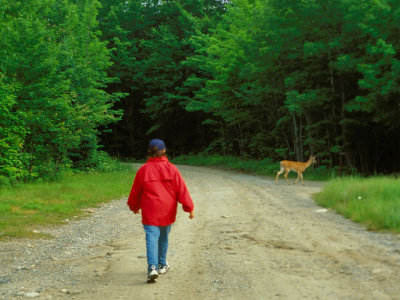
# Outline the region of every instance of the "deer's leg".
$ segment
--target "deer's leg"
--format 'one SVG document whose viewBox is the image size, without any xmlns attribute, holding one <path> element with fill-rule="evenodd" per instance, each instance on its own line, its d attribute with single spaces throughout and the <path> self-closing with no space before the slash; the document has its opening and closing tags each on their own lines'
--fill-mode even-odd
<svg viewBox="0 0 400 300">
<path fill-rule="evenodd" d="M 302 185 L 304 185 L 304 182 L 302 173 L 300 173 L 301 178 L 302 182 Z"/>
<path fill-rule="evenodd" d="M 283 173 L 284 172 L 284 168 L 280 168 L 280 169 L 277 173 L 275 182 L 276 182 L 277 184 L 278 180 L 279 175 Z"/>
<path fill-rule="evenodd" d="M 290 182 L 287 177 L 288 177 L 288 173 L 290 172 L 290 169 L 286 169 L 288 170 L 285 170 L 284 177 L 285 178 L 288 185 L 290 185 Z"/>
<path fill-rule="evenodd" d="M 296 178 L 295 183 L 295 185 L 298 181 L 302 176 L 303 175 L 299 172 L 297 172 L 298 177 Z"/>
</svg>

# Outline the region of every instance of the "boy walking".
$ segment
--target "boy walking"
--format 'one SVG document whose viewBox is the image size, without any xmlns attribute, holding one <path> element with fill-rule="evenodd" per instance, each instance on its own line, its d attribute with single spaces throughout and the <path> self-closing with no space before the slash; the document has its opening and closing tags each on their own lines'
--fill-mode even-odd
<svg viewBox="0 0 400 300">
<path fill-rule="evenodd" d="M 171 224 L 175 222 L 178 202 L 181 203 L 183 210 L 189 213 L 189 218 L 193 220 L 194 216 L 193 210 L 194 205 L 182 176 L 176 166 L 169 162 L 166 156 L 166 150 L 164 142 L 159 139 L 152 139 L 148 146 L 148 153 L 149 157 L 146 163 L 137 172 L 127 203 L 130 209 L 137 215 L 141 209 L 142 221 L 146 237 L 146 243 L 148 270 L 147 282 L 152 283 L 156 282 L 159 274 L 163 274 L 169 269 L 169 265 L 166 260 L 168 245 L 168 238 L 171 227 Z"/>
</svg>

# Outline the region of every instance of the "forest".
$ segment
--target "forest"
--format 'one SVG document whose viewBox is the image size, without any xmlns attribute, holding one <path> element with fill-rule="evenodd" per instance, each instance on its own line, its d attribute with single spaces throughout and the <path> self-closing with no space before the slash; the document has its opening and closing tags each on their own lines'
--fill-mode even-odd
<svg viewBox="0 0 400 300">
<path fill-rule="evenodd" d="M 50 179 L 70 170 L 89 170 L 110 157 L 139 159 L 144 157 L 149 139 L 157 137 L 165 140 L 170 157 L 186 154 L 207 153 L 238 156 L 244 159 L 261 159 L 306 161 L 311 154 L 316 155 L 319 165 L 362 174 L 387 174 L 400 172 L 400 113 L 400 0 L 133 0 L 46 0 L 14 1 L 0 0 L 0 182 Z"/>
</svg>

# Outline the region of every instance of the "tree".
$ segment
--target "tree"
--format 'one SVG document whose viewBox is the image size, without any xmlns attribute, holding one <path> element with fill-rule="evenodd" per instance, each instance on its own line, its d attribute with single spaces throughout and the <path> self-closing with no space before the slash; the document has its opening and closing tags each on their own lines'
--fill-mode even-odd
<svg viewBox="0 0 400 300">
<path fill-rule="evenodd" d="M 123 92 L 126 96 L 118 106 L 124 109 L 123 120 L 113 127 L 113 133 L 104 134 L 104 142 L 112 152 L 118 155 L 132 155 L 139 157 L 144 155 L 147 140 L 153 136 L 162 137 L 169 146 L 169 153 L 173 155 L 190 151 L 197 151 L 213 137 L 205 125 L 200 124 L 204 118 L 202 113 L 188 112 L 185 108 L 185 104 L 192 95 L 196 88 L 185 84 L 186 80 L 196 72 L 192 65 L 186 63 L 186 59 L 194 55 L 195 47 L 193 40 L 200 32 L 207 31 L 217 16 L 221 8 L 221 1 L 141 1 L 135 0 L 113 4 L 106 0 L 108 9 L 102 10 L 102 22 L 103 38 L 109 41 L 109 46 L 113 53 L 114 66 L 110 70 L 110 77 L 116 77 L 120 80 L 110 86 L 110 90 Z M 130 142 L 124 143 L 124 139 Z"/>
<path fill-rule="evenodd" d="M 109 81 L 105 72 L 110 65 L 108 49 L 98 38 L 96 15 L 98 4 L 97 0 L 78 1 L 59 1 L 47 0 L 26 2 L 22 1 L 2 2 L 0 18 L 2 35 L 1 43 L 2 55 L 0 63 L 1 75 L 0 80 L 2 97 L 2 123 L 8 127 L 0 133 L 6 155 L 2 160 L 1 175 L 16 179 L 52 178 L 61 174 L 63 169 L 73 166 L 84 168 L 93 167 L 96 163 L 98 144 L 97 138 L 99 126 L 116 120 L 115 113 L 110 107 L 116 98 L 102 90 Z"/>
</svg>

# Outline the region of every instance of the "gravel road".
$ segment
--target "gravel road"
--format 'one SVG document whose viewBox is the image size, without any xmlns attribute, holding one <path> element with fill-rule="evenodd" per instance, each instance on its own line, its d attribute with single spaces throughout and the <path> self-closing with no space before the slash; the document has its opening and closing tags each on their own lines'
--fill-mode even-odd
<svg viewBox="0 0 400 300">
<path fill-rule="evenodd" d="M 288 186 L 282 179 L 277 186 L 272 179 L 235 172 L 196 167 L 179 166 L 195 204 L 195 220 L 188 219 L 188 215 L 179 209 L 177 221 L 172 227 L 168 260 L 172 268 L 165 274 L 161 275 L 156 284 L 146 284 L 145 235 L 138 216 L 131 213 L 126 205 L 126 198 L 112 201 L 100 207 L 86 210 L 87 217 L 68 220 L 66 225 L 53 228 L 36 228 L 37 232 L 50 233 L 54 239 L 0 241 L 0 299 L 38 298 L 43 299 L 256 299 L 400 299 L 400 235 L 367 232 L 364 226 L 353 223 L 332 211 L 326 210 L 316 205 L 310 196 L 322 189 L 322 184 L 305 180 L 305 185 Z"/>
</svg>

